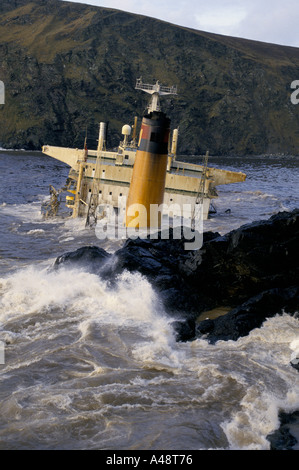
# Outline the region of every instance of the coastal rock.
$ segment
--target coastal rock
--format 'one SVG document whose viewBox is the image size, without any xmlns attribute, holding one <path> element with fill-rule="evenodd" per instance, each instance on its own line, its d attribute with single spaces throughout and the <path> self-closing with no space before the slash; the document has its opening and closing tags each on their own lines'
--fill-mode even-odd
<svg viewBox="0 0 299 470">
<path fill-rule="evenodd" d="M 292 431 L 292 427 L 298 427 L 299 423 L 299 410 L 292 413 L 279 412 L 280 427 L 275 431 L 267 436 L 267 438 L 270 442 L 271 450 L 293 450 L 293 447 L 298 443 L 297 439 L 293 436 Z"/>
<path fill-rule="evenodd" d="M 254 328 L 260 327 L 267 318 L 283 312 L 292 314 L 299 310 L 299 256 L 298 252 L 299 228 L 299 209 L 292 212 L 281 212 L 266 220 L 260 221 L 245 225 L 223 236 L 211 233 L 205 234 L 202 249 L 191 252 L 184 250 L 184 239 L 178 240 L 128 240 L 122 248 L 115 253 L 117 268 L 135 270 L 146 276 L 161 296 L 167 311 L 178 319 L 173 325 L 179 340 L 184 341 L 204 336 L 210 341 L 236 339 L 247 334 Z M 197 323 L 197 317 L 205 311 L 229 305 L 230 310 L 227 314 L 212 320 L 207 320 Z"/>
<path fill-rule="evenodd" d="M 202 249 L 195 251 L 187 251 L 183 248 L 186 241 L 183 237 L 176 239 L 173 235 L 168 239 L 163 239 L 160 233 L 158 239 L 128 239 L 123 246 L 112 255 L 97 247 L 84 247 L 73 253 L 67 253 L 56 260 L 55 267 L 64 264 L 82 264 L 89 265 L 90 269 L 106 279 L 114 280 L 116 276 L 125 270 L 141 273 L 149 280 L 162 299 L 165 310 L 176 320 L 172 323 L 179 341 L 192 340 L 197 337 L 203 337 L 214 343 L 219 340 L 236 340 L 241 336 L 247 335 L 252 329 L 260 327 L 267 318 L 283 312 L 294 314 L 299 310 L 299 252 L 298 248 L 299 234 L 299 208 L 291 212 L 281 212 L 264 221 L 260 221 L 245 225 L 223 236 L 209 232 L 204 234 Z M 198 321 L 199 316 L 210 310 L 225 307 L 229 312 L 219 318 Z"/>
<path fill-rule="evenodd" d="M 209 299 L 205 299 L 204 296 L 199 297 L 196 291 L 188 283 L 181 271 L 181 267 L 185 265 L 190 253 L 184 249 L 186 241 L 183 235 L 183 229 L 177 228 L 182 232 L 179 238 L 177 232 L 169 231 L 169 238 L 165 238 L 159 233 L 157 239 L 148 238 L 144 239 L 128 239 L 122 248 L 115 252 L 113 263 L 109 263 L 102 272 L 102 276 L 113 278 L 124 270 L 132 272 L 138 272 L 146 277 L 151 283 L 162 299 L 167 312 L 175 317 L 183 317 L 184 321 L 194 321 L 197 316 L 199 311 L 207 309 L 210 304 Z M 203 238 L 204 242 L 219 237 L 218 233 L 206 232 Z"/>
<path fill-rule="evenodd" d="M 292 359 L 290 363 L 292 367 L 296 369 L 298 372 L 299 370 L 299 357 L 295 357 L 297 358 Z"/>
<path fill-rule="evenodd" d="M 88 272 L 98 273 L 104 264 L 110 259 L 111 255 L 101 248 L 94 246 L 86 246 L 78 249 L 73 252 L 69 252 L 62 255 L 57 258 L 54 264 L 54 269 L 57 269 L 62 266 L 66 267 L 70 266 L 83 267 L 88 268 Z"/>
<path fill-rule="evenodd" d="M 265 319 L 284 312 L 290 313 L 295 313 L 299 306 L 299 287 L 293 287 L 281 289 L 276 288 L 265 291 L 250 299 L 241 305 L 232 310 L 228 313 L 213 320 L 205 320 L 197 325 L 196 332 L 197 337 L 204 335 L 211 343 L 215 343 L 220 338 L 223 340 L 236 340 L 240 337 L 248 335 L 251 330 L 261 326 Z"/>
<path fill-rule="evenodd" d="M 243 226 L 223 236 L 212 240 L 204 244 L 201 250 L 190 254 L 184 266 L 185 274 L 193 288 L 201 291 L 215 299 L 215 303 L 221 302 L 225 305 L 237 306 L 259 293 L 276 287 L 281 288 L 298 284 L 299 262 L 298 242 L 299 238 L 299 210 L 297 209 L 292 212 L 281 212 L 273 216 L 268 220 L 255 222 Z"/>
</svg>

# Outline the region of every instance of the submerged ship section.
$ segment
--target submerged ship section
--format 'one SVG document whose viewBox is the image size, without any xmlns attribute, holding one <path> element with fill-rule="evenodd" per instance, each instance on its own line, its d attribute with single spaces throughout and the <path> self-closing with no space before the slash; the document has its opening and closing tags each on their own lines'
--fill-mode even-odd
<svg viewBox="0 0 299 470">
<path fill-rule="evenodd" d="M 84 217 L 87 225 L 94 225 L 106 205 L 125 211 L 133 204 L 142 204 L 148 209 L 151 204 L 162 205 L 166 212 L 171 210 L 171 216 L 180 216 L 182 208 L 190 208 L 183 214 L 194 221 L 197 217 L 208 218 L 211 201 L 217 197 L 216 186 L 244 181 L 247 176 L 243 173 L 224 170 L 208 167 L 208 153 L 204 156 L 202 165 L 177 161 L 178 129 L 170 130 L 170 121 L 160 109 L 159 96 L 177 93 L 176 87 L 164 87 L 157 82 L 153 85 L 145 84 L 139 78 L 136 85 L 136 89 L 149 93 L 151 97 L 147 112 L 143 119 L 138 140 L 137 139 L 137 118 L 135 118 L 133 126 L 124 125 L 122 129 L 123 138 L 116 151 L 106 150 L 106 123 L 100 123 L 97 150 L 86 149 L 86 141 L 82 149 L 55 147 L 47 145 L 43 146 L 43 153 L 70 166 L 69 177 L 65 188 L 67 192 L 66 203 L 71 212 L 72 217 Z M 52 188 L 53 206 L 58 207 L 55 203 L 55 189 Z M 150 222 L 148 218 L 146 222 L 138 222 L 144 226 L 149 226 Z M 128 216 L 125 222 L 128 226 L 132 221 Z M 200 206 L 201 212 L 196 211 Z"/>
</svg>

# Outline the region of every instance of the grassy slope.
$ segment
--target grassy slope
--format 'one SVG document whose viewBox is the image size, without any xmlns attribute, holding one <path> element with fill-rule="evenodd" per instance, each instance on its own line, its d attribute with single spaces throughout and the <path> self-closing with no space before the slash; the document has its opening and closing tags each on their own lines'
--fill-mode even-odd
<svg viewBox="0 0 299 470">
<path fill-rule="evenodd" d="M 282 152 L 299 153 L 299 109 L 290 102 L 290 83 L 299 77 L 299 49 L 234 38 L 192 30 L 142 16 L 113 10 L 53 0 L 15 1 L 3 0 L 0 9 L 0 78 L 6 84 L 6 104 L 0 107 L 0 142 L 5 145 L 37 148 L 44 143 L 64 145 L 82 145 L 87 126 L 90 141 L 95 140 L 99 121 L 109 121 L 110 145 L 117 145 L 123 122 L 132 122 L 135 114 L 141 115 L 148 97 L 134 90 L 136 78 L 142 76 L 145 81 L 159 80 L 166 85 L 177 84 L 179 92 L 178 97 L 163 100 L 163 106 L 175 126 L 180 125 L 180 152 L 199 153 L 209 149 L 211 153 L 253 153 Z"/>
</svg>

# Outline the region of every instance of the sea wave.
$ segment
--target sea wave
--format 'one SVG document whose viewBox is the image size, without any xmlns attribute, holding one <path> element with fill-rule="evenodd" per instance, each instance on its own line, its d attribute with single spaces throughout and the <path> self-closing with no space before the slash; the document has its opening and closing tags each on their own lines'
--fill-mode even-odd
<svg viewBox="0 0 299 470">
<path fill-rule="evenodd" d="M 44 268 L 30 266 L 0 280 L 0 339 L 6 343 L 6 362 L 1 375 L 0 412 L 6 426 L 0 430 L 2 446 L 9 447 L 13 441 L 19 447 L 32 448 L 40 446 L 55 448 L 102 448 L 114 446 L 118 448 L 151 448 L 151 441 L 160 448 L 178 448 L 180 435 L 184 448 L 269 449 L 268 434 L 279 426 L 278 414 L 281 408 L 287 411 L 299 408 L 298 385 L 298 374 L 290 365 L 291 356 L 298 351 L 299 324 L 297 319 L 286 314 L 269 319 L 262 326 L 236 341 L 219 341 L 213 346 L 203 339 L 177 344 L 173 333 L 172 318 L 165 314 L 159 298 L 147 280 L 140 275 L 124 272 L 112 285 L 98 276 L 77 268 L 53 270 L 51 266 Z M 24 429 L 21 436 L 16 425 L 21 422 Z"/>
</svg>

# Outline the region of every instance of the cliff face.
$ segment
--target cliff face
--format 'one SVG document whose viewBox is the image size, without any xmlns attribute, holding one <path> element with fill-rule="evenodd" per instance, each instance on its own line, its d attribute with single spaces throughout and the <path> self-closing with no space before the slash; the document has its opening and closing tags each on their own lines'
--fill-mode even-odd
<svg viewBox="0 0 299 470">
<path fill-rule="evenodd" d="M 0 146 L 38 149 L 44 144 L 82 147 L 87 130 L 89 148 L 95 147 L 99 121 L 109 122 L 109 135 L 108 146 L 116 146 L 121 136 L 121 128 L 124 123 L 132 124 L 135 115 L 141 116 L 147 104 L 148 96 L 134 89 L 136 80 L 141 76 L 145 82 L 159 81 L 166 85 L 177 85 L 179 95 L 163 99 L 163 110 L 171 117 L 172 125 L 180 128 L 179 153 L 204 153 L 207 149 L 212 154 L 239 154 L 284 153 L 299 154 L 299 106 L 291 103 L 291 82 L 299 78 L 299 49 L 222 36 L 189 29 L 146 17 L 115 10 L 53 0 L 1 0 L 0 9 L 0 78 L 5 84 L 5 105 L 0 105 Z"/>
</svg>

